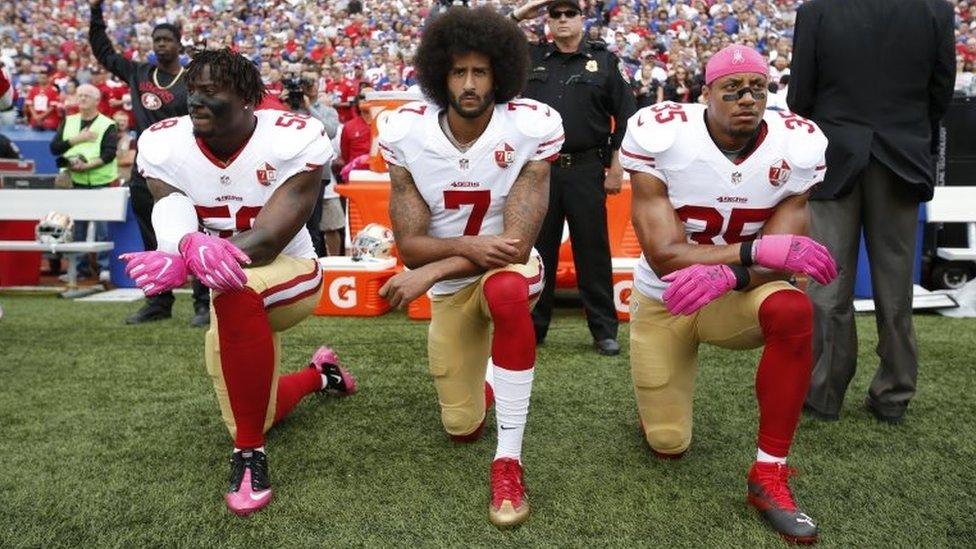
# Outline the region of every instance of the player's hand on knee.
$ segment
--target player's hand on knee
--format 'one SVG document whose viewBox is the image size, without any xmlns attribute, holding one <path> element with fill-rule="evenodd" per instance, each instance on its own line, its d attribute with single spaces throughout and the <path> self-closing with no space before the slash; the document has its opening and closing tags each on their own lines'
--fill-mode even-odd
<svg viewBox="0 0 976 549">
<path fill-rule="evenodd" d="M 200 232 L 194 232 L 184 237 L 180 243 L 180 250 L 189 272 L 196 276 L 204 285 L 214 290 L 223 291 L 241 290 L 245 285 L 247 278 L 241 266 L 252 262 L 248 256 L 228 240 L 210 236 Z"/>
<path fill-rule="evenodd" d="M 152 296 L 178 288 L 186 282 L 187 276 L 187 268 L 183 259 L 180 255 L 157 251 L 138 252 L 122 254 L 118 258 L 126 263 L 125 272 L 147 296 Z"/>
<path fill-rule="evenodd" d="M 521 263 L 519 250 L 517 246 L 520 240 L 498 236 L 470 236 L 461 238 L 465 249 L 463 256 L 483 269 L 488 270 L 502 267 L 516 263 Z"/>
<path fill-rule="evenodd" d="M 828 249 L 811 238 L 797 235 L 768 235 L 758 239 L 754 245 L 754 258 L 756 263 L 765 267 L 776 270 L 807 274 L 820 284 L 828 284 L 836 278 L 838 273 L 836 264 Z"/>
<path fill-rule="evenodd" d="M 663 281 L 670 283 L 663 295 L 664 304 L 670 313 L 677 315 L 691 315 L 709 303 L 734 289 L 737 283 L 735 275 L 727 265 L 694 265 L 673 272 L 663 277 Z"/>
<path fill-rule="evenodd" d="M 393 308 L 407 305 L 428 291 L 436 281 L 429 276 L 422 266 L 420 269 L 404 271 L 390 278 L 379 290 L 379 295 L 387 300 Z"/>
</svg>

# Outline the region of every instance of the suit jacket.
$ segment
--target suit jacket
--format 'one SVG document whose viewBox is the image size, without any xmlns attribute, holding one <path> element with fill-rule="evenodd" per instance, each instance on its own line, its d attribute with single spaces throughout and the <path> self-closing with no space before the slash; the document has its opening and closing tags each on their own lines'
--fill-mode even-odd
<svg viewBox="0 0 976 549">
<path fill-rule="evenodd" d="M 812 199 L 834 199 L 848 193 L 873 156 L 914 188 L 920 201 L 931 200 L 934 178 L 934 155 L 938 123 L 946 111 L 953 92 L 955 76 L 954 25 L 953 9 L 946 0 L 812 0 L 799 7 L 796 21 L 788 103 L 791 110 L 816 122 L 830 140 L 826 153 L 827 171 L 824 181 L 812 191 Z"/>
</svg>

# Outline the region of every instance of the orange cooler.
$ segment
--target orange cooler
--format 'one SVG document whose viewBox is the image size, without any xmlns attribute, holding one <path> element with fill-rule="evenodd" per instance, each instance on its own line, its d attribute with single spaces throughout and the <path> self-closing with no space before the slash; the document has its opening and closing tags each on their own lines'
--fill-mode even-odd
<svg viewBox="0 0 976 549">
<path fill-rule="evenodd" d="M 612 292 L 617 316 L 620 321 L 630 321 L 630 303 L 633 290 L 633 276 L 634 268 L 639 258 L 624 258 L 614 257 L 612 260 L 612 279 L 613 285 Z"/>
<path fill-rule="evenodd" d="M 419 92 L 397 91 L 384 91 L 382 92 L 368 92 L 365 96 L 364 104 L 369 110 L 372 119 L 371 126 L 372 142 L 370 150 L 369 167 L 372 172 L 387 172 L 387 166 L 379 152 L 378 145 L 378 125 L 382 120 L 396 109 L 405 104 L 424 99 Z"/>
<path fill-rule="evenodd" d="M 421 296 L 409 304 L 407 311 L 408 317 L 414 320 L 431 320 L 431 301 L 428 295 L 426 293 Z"/>
<path fill-rule="evenodd" d="M 354 261 L 348 257 L 327 257 L 318 259 L 323 270 L 323 281 L 324 287 L 320 301 L 314 312 L 316 315 L 333 316 L 358 316 L 365 317 L 382 315 L 390 309 L 389 303 L 379 296 L 379 290 L 386 281 L 397 273 L 396 259 L 392 258 L 378 261 Z"/>
</svg>

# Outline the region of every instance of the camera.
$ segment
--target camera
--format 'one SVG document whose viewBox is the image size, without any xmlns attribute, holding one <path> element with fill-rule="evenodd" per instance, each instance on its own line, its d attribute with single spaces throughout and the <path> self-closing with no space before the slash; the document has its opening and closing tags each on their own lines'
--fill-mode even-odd
<svg viewBox="0 0 976 549">
<path fill-rule="evenodd" d="M 303 78 L 294 76 L 283 79 L 283 88 L 287 92 L 286 103 L 291 110 L 296 111 L 304 108 L 304 101 L 305 89 L 309 86 L 310 82 Z"/>
</svg>

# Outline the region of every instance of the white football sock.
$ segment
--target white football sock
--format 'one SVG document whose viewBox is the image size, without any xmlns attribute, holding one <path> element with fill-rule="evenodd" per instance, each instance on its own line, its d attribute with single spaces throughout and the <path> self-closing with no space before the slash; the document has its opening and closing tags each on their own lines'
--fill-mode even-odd
<svg viewBox="0 0 976 549">
<path fill-rule="evenodd" d="M 520 461 L 523 436 L 531 397 L 534 368 L 522 371 L 507 370 L 493 365 L 494 383 L 495 409 L 497 429 L 497 447 L 495 459 L 504 458 L 513 458 Z"/>
<path fill-rule="evenodd" d="M 769 454 L 765 452 L 760 449 L 757 449 L 757 456 L 756 460 L 759 462 L 768 463 L 774 463 L 785 464 L 787 461 L 786 457 L 777 457 Z"/>
<path fill-rule="evenodd" d="M 265 448 L 266 447 L 262 446 L 260 447 L 251 449 L 251 450 L 258 451 L 265 453 Z M 233 453 L 236 453 L 242 451 L 242 449 L 236 447 L 233 449 Z"/>
<path fill-rule="evenodd" d="M 494 389 L 494 370 L 495 366 L 490 356 L 486 366 L 485 380 L 488 384 L 490 386 Z"/>
</svg>

